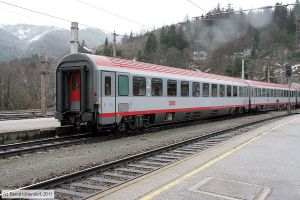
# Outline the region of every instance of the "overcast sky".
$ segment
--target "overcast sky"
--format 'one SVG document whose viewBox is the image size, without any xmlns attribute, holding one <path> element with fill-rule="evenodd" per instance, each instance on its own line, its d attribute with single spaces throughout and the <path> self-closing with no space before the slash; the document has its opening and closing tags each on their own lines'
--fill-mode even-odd
<svg viewBox="0 0 300 200">
<path fill-rule="evenodd" d="M 206 13 L 187 0 L 101 0 L 2 0 L 7 2 L 63 18 L 102 29 L 108 31 L 115 31 L 120 34 L 133 32 L 140 32 L 144 30 L 149 30 L 174 23 L 176 23 L 184 20 L 185 16 L 193 17 Z M 66 28 L 70 28 L 70 23 L 54 19 L 29 12 L 0 3 L 0 24 L 18 24 L 23 23 L 41 25 L 51 25 Z M 279 1 L 273 0 L 251 0 L 247 1 L 243 0 L 191 0 L 207 12 L 216 7 L 217 3 L 226 8 L 229 3 L 237 10 L 240 8 L 246 9 L 272 5 Z M 99 10 L 101 9 L 106 10 L 125 18 L 129 19 L 131 22 Z M 282 4 L 293 3 L 296 0 L 281 0 Z M 98 7 L 98 10 L 83 3 L 87 3 Z M 80 26 L 81 29 L 86 26 Z"/>
</svg>

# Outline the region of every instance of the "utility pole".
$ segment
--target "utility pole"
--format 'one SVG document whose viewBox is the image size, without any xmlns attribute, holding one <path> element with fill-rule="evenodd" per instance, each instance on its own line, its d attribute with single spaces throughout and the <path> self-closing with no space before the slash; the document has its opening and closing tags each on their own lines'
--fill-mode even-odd
<svg viewBox="0 0 300 200">
<path fill-rule="evenodd" d="M 46 56 L 41 56 L 40 59 L 40 67 L 41 65 L 40 72 L 40 79 L 41 83 L 40 84 L 41 88 L 40 90 L 41 94 L 40 95 L 41 111 L 42 115 L 46 115 L 46 74 L 48 74 L 48 70 L 47 72 L 46 68 L 48 64 L 48 62 L 45 57 Z"/>
<path fill-rule="evenodd" d="M 70 39 L 71 47 L 71 53 L 78 53 L 78 47 L 79 43 L 78 38 L 78 32 L 79 28 L 78 27 L 78 23 L 76 22 L 71 22 L 71 41 Z"/>
<path fill-rule="evenodd" d="M 242 58 L 242 77 L 240 78 L 245 79 L 245 75 L 244 62 L 244 55 Z"/>
<path fill-rule="evenodd" d="M 299 49 L 300 45 L 300 19 L 298 15 L 297 16 L 297 12 L 295 15 L 296 27 L 296 49 Z"/>
<path fill-rule="evenodd" d="M 266 58 L 268 63 L 267 64 L 267 82 L 270 83 L 270 56 L 267 56 Z"/>
<path fill-rule="evenodd" d="M 113 36 L 113 57 L 116 57 L 116 36 L 120 36 L 114 32 L 116 31 L 114 31 Z"/>
</svg>

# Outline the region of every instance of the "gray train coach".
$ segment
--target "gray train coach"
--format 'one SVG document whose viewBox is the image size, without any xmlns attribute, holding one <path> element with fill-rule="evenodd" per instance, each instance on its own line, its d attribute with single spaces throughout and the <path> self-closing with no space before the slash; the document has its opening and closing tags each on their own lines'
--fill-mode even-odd
<svg viewBox="0 0 300 200">
<path fill-rule="evenodd" d="M 114 127 L 120 131 L 145 127 L 155 124 L 197 119 L 223 115 L 270 109 L 285 109 L 290 103 L 293 108 L 300 103 L 300 87 L 291 87 L 289 93 L 289 88 L 285 85 L 246 80 L 241 79 L 170 67 L 122 59 L 77 53 L 65 56 L 58 65 L 56 75 L 56 112 L 55 116 L 63 125 L 86 126 L 92 128 L 101 128 Z"/>
</svg>

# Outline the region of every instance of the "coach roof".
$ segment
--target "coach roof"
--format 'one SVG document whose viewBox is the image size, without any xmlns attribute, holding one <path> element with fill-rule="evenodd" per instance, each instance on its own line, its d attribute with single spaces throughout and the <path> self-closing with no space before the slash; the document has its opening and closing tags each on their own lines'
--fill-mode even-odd
<svg viewBox="0 0 300 200">
<path fill-rule="evenodd" d="M 107 67 L 118 68 L 128 70 L 140 71 L 142 72 L 163 73 L 173 75 L 186 76 L 191 77 L 202 78 L 220 81 L 227 81 L 235 83 L 259 87 L 268 87 L 275 88 L 288 89 L 287 85 L 271 83 L 257 81 L 249 80 L 245 80 L 237 78 L 219 75 L 201 72 L 202 71 L 195 71 L 183 69 L 181 68 L 169 67 L 161 65 L 147 63 L 129 60 L 117 58 L 102 56 L 87 54 L 83 54 L 80 53 L 76 54 L 70 54 L 64 57 L 61 62 L 68 61 L 76 61 L 76 58 L 80 60 L 86 60 L 93 63 L 99 67 Z M 290 87 L 294 89 L 300 89 L 297 87 Z"/>
<path fill-rule="evenodd" d="M 88 55 L 94 62 L 96 66 L 103 67 L 122 68 L 124 69 L 140 71 L 145 72 L 162 73 L 174 75 L 185 76 L 193 77 L 197 77 L 216 80 L 228 81 L 237 83 L 242 84 L 247 84 L 244 80 L 236 78 L 231 77 L 212 74 L 206 73 L 199 71 L 195 71 L 183 69 L 181 68 L 169 67 L 161 65 L 147 63 L 117 58 L 108 57 L 95 55 Z"/>
</svg>

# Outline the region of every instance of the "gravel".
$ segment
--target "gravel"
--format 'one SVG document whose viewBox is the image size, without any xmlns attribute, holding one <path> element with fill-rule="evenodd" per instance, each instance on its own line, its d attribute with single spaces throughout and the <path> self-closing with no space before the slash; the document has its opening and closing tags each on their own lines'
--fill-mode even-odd
<svg viewBox="0 0 300 200">
<path fill-rule="evenodd" d="M 286 112 L 270 112 L 264 114 L 240 117 L 213 122 L 204 123 L 196 125 L 185 127 L 160 131 L 117 139 L 103 142 L 99 142 L 69 146 L 62 148 L 28 154 L 21 156 L 17 156 L 5 159 L 0 159 L 0 189 L 13 189 L 68 173 L 114 160 L 169 144 L 194 137 L 202 134 L 243 124 L 262 119 L 268 118 L 271 116 L 276 116 L 281 115 Z"/>
</svg>

